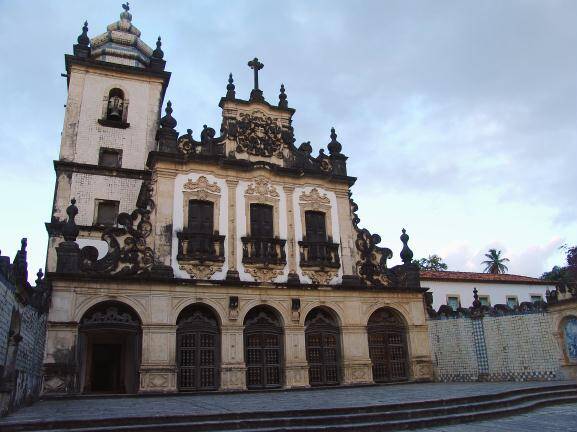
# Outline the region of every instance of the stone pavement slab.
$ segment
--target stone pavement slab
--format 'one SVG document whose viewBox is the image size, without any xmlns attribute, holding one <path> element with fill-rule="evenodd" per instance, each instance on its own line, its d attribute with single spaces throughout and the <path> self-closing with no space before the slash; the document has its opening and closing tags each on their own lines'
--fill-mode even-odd
<svg viewBox="0 0 577 432">
<path fill-rule="evenodd" d="M 567 404 L 563 405 L 543 408 L 530 413 L 499 419 L 474 423 L 466 423 L 450 426 L 445 426 L 433 428 L 418 429 L 419 432 L 529 432 L 573 432 L 577 431 L 577 404 Z"/>
<path fill-rule="evenodd" d="M 2 422 L 11 421 L 92 419 L 171 415 L 194 415 L 260 411 L 285 411 L 367 406 L 454 398 L 497 393 L 513 390 L 542 386 L 566 384 L 568 383 L 557 381 L 546 383 L 541 382 L 523 383 L 519 382 L 501 383 L 439 383 L 384 385 L 361 387 L 346 387 L 285 391 L 229 393 L 178 394 L 157 396 L 83 397 L 60 399 L 47 399 L 20 410 L 0 420 L 0 430 Z"/>
</svg>

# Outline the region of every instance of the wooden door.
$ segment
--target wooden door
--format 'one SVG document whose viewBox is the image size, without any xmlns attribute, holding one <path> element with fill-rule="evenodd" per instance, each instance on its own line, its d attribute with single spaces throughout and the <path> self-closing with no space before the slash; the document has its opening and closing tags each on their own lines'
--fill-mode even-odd
<svg viewBox="0 0 577 432">
<path fill-rule="evenodd" d="M 340 384 L 340 360 L 341 356 L 340 347 L 340 333 L 338 325 L 334 319 L 327 313 L 321 310 L 312 310 L 306 320 L 305 337 L 306 353 L 309 366 L 309 382 L 311 386 L 336 385 Z"/>
<path fill-rule="evenodd" d="M 187 253 L 191 255 L 198 254 L 210 254 L 212 250 L 212 243 L 211 238 L 214 228 L 213 213 L 214 215 L 213 203 L 208 201 L 194 200 L 190 200 L 188 212 L 188 231 L 197 235 L 189 240 Z"/>
<path fill-rule="evenodd" d="M 407 343 L 406 328 L 400 318 L 394 313 L 386 309 L 382 309 L 377 311 L 370 317 L 367 328 L 369 347 L 369 354 L 371 359 L 373 372 L 373 380 L 378 383 L 400 381 L 409 379 L 408 366 Z"/>
<path fill-rule="evenodd" d="M 220 342 L 218 326 L 215 319 L 202 311 L 196 311 L 180 322 L 177 331 L 178 388 L 183 391 L 217 390 L 219 382 L 219 364 Z"/>
<path fill-rule="evenodd" d="M 251 314 L 250 311 L 245 320 L 244 340 L 245 352 L 245 360 L 247 369 L 246 376 L 246 381 L 248 389 L 269 388 L 273 388 L 282 386 L 283 380 L 283 351 L 282 347 L 283 337 L 282 327 L 279 320 L 271 311 L 264 309 L 260 309 Z"/>
</svg>

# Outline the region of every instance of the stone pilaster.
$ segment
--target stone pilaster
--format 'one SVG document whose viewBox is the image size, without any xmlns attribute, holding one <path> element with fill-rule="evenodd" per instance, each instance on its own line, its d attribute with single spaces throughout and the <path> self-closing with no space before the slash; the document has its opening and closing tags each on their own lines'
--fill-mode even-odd
<svg viewBox="0 0 577 432">
<path fill-rule="evenodd" d="M 228 269 L 226 278 L 229 280 L 239 280 L 236 258 L 237 251 L 236 250 L 236 191 L 239 181 L 235 179 L 226 179 L 228 194 L 228 250 L 227 254 L 228 262 Z"/>
<path fill-rule="evenodd" d="M 236 324 L 223 325 L 221 331 L 221 390 L 242 390 L 246 389 L 246 368 L 244 360 L 244 354 L 243 327 L 242 323 L 234 323 Z"/>
<path fill-rule="evenodd" d="M 300 388 L 309 387 L 308 364 L 306 357 L 305 334 L 303 325 L 289 325 L 285 327 L 285 386 L 288 388 Z"/>
<path fill-rule="evenodd" d="M 372 363 L 369 356 L 368 341 L 367 331 L 365 326 L 357 325 L 342 326 L 342 332 L 343 378 L 343 384 L 364 384 L 373 383 L 372 370 Z"/>
<path fill-rule="evenodd" d="M 355 245 L 356 234 L 353 229 L 352 220 L 350 209 L 349 197 L 347 191 L 336 191 L 338 213 L 338 217 L 341 234 L 341 262 L 343 271 L 343 275 L 356 275 L 354 251 Z"/>
<path fill-rule="evenodd" d="M 160 325 L 143 325 L 142 330 L 142 355 L 140 371 L 140 384 L 139 392 L 175 392 L 177 389 L 175 348 L 176 346 L 176 325 L 158 324 Z"/>
<path fill-rule="evenodd" d="M 296 237 L 294 221 L 294 217 L 293 194 L 296 187 L 290 186 L 282 186 L 286 196 L 287 222 L 288 229 L 287 234 L 287 259 L 289 268 L 288 283 L 294 283 L 298 284 L 300 281 L 296 269 L 296 254 L 299 253 L 299 249 L 296 243 Z"/>
<path fill-rule="evenodd" d="M 408 354 L 411 368 L 410 373 L 411 380 L 418 381 L 431 381 L 434 377 L 434 372 L 433 365 L 430 353 L 428 329 L 426 324 L 422 324 L 420 325 L 411 325 L 408 329 L 408 336 L 410 340 L 409 347 L 410 352 Z"/>
<path fill-rule="evenodd" d="M 155 226 L 154 237 L 155 242 L 153 246 L 157 256 L 164 265 L 171 265 L 171 255 L 172 247 L 178 248 L 178 244 L 172 245 L 173 209 L 174 193 L 182 194 L 182 190 L 174 192 L 174 173 L 167 171 L 158 170 L 153 179 L 154 200 L 157 204 L 162 201 L 163 205 L 157 205 L 154 210 L 155 214 L 154 225 Z"/>
</svg>

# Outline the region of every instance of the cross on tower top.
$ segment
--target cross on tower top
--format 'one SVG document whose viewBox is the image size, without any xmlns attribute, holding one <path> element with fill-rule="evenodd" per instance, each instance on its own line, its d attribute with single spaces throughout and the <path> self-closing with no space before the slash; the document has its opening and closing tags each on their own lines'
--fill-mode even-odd
<svg viewBox="0 0 577 432">
<path fill-rule="evenodd" d="M 259 88 L 258 77 L 258 71 L 263 69 L 264 65 L 260 62 L 256 56 L 254 59 L 248 62 L 248 66 L 254 71 L 254 87 L 250 95 L 250 101 L 264 101 L 264 96 L 263 98 L 262 92 Z"/>
</svg>

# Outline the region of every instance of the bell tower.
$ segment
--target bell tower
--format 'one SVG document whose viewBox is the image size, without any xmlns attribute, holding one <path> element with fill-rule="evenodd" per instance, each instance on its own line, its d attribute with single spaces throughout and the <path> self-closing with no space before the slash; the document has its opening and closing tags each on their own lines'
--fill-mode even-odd
<svg viewBox="0 0 577 432">
<path fill-rule="evenodd" d="M 75 220 L 80 227 L 79 244 L 84 245 L 92 244 L 98 248 L 105 246 L 98 243 L 103 229 L 116 223 L 116 216 L 122 212 L 129 212 L 134 209 L 143 181 L 147 181 L 151 174 L 146 169 L 147 154 L 156 147 L 155 135 L 158 128 L 159 114 L 171 73 L 166 71 L 160 36 L 154 50 L 141 39 L 141 32 L 133 25 L 129 5 L 125 3 L 119 21 L 109 24 L 105 32 L 92 38 L 88 36 L 88 22 L 84 23 L 81 33 L 73 47 L 73 55 L 65 55 L 66 76 L 68 92 L 59 159 L 54 162 L 57 180 L 51 222 L 47 224 L 50 237 L 47 266 L 49 270 L 55 269 L 54 247 L 59 242 L 58 221 L 66 219 L 66 209 L 71 199 L 75 198 L 80 211 Z"/>
</svg>

